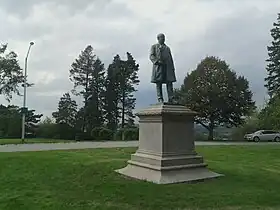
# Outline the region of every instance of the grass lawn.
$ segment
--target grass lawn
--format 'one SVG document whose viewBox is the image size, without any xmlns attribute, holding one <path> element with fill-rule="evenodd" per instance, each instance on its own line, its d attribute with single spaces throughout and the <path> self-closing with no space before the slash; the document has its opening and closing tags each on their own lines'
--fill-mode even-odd
<svg viewBox="0 0 280 210">
<path fill-rule="evenodd" d="M 273 210 L 280 209 L 280 146 L 208 146 L 206 147 L 198 147 L 198 152 L 204 155 L 211 169 L 217 172 L 225 174 L 226 176 L 215 180 L 192 184 L 157 185 L 140 181 L 126 179 L 114 172 L 114 169 L 118 169 L 126 165 L 126 161 L 135 149 L 102 149 L 75 151 L 30 152 L 22 153 L 0 153 L 0 210 L 88 210 L 92 209 L 105 210 L 179 210 L 217 209 L 222 210 Z"/>
<path fill-rule="evenodd" d="M 72 142 L 76 142 L 74 141 L 65 140 L 49 139 L 40 139 L 35 138 L 33 139 L 25 139 L 25 143 L 27 144 L 38 143 L 57 143 Z M 22 144 L 22 143 L 21 139 L 0 139 L 0 145 L 13 144 Z"/>
</svg>

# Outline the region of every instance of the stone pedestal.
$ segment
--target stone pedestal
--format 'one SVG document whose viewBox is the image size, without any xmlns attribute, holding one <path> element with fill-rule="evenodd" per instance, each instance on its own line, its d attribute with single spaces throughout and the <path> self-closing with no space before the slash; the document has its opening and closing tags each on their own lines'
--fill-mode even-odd
<svg viewBox="0 0 280 210">
<path fill-rule="evenodd" d="M 165 103 L 154 105 L 137 113 L 139 120 L 139 147 L 136 153 L 132 155 L 125 168 L 117 170 L 117 172 L 126 176 L 152 182 L 159 184 L 168 184 L 173 183 L 197 181 L 222 176 L 207 169 L 207 164 L 204 163 L 203 158 L 195 152 L 194 137 L 194 117 L 196 113 L 185 107 L 180 105 L 170 105 Z"/>
</svg>

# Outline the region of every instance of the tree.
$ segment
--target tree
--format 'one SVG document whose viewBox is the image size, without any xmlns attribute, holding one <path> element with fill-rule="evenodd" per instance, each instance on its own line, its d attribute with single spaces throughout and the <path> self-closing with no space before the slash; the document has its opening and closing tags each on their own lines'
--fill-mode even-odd
<svg viewBox="0 0 280 210">
<path fill-rule="evenodd" d="M 8 106 L 0 105 L 0 130 L 3 136 L 17 138 L 21 136 L 21 123 L 22 109 L 16 106 L 10 105 Z M 32 133 L 34 134 L 38 124 L 40 120 L 43 115 L 41 114 L 35 114 L 35 110 L 27 110 L 26 117 L 26 132 L 28 133 Z"/>
<path fill-rule="evenodd" d="M 74 127 L 76 122 L 77 109 L 77 105 L 75 100 L 72 100 L 70 95 L 69 93 L 65 93 L 60 99 L 60 100 L 58 104 L 58 111 L 52 113 L 52 115 L 58 124 L 66 124 L 70 126 L 70 127 Z"/>
<path fill-rule="evenodd" d="M 83 125 L 82 131 L 88 130 L 89 132 L 94 126 L 102 124 L 103 104 L 102 96 L 104 98 L 105 75 L 104 77 L 105 72 L 104 65 L 101 61 L 93 52 L 93 48 L 89 44 L 85 49 L 79 56 L 71 66 L 70 73 L 70 79 L 74 84 L 73 94 L 80 95 L 84 98 L 84 107 Z"/>
<path fill-rule="evenodd" d="M 18 62 L 16 53 L 12 51 L 8 53 L 6 53 L 7 48 L 7 44 L 3 44 L 5 45 L 0 45 L 0 94 L 5 96 L 5 97 L 9 102 L 12 98 L 12 94 L 14 93 L 18 95 L 20 95 L 19 90 L 19 85 L 23 83 L 24 82 L 24 78 L 22 70 Z"/>
<path fill-rule="evenodd" d="M 232 134 L 231 136 L 233 140 L 241 140 L 243 139 L 245 134 L 253 133 L 254 132 L 258 130 L 262 129 L 261 122 L 259 118 L 259 112 L 255 111 L 248 116 L 246 116 L 243 124 L 237 127 L 232 130 Z"/>
<path fill-rule="evenodd" d="M 37 128 L 42 116 L 44 115 L 42 114 L 37 114 L 36 115 L 35 110 L 27 110 L 26 115 L 26 132 L 35 133 L 35 131 Z"/>
<path fill-rule="evenodd" d="M 259 115 L 260 124 L 262 129 L 271 129 L 280 130 L 280 120 L 279 122 L 280 116 L 280 96 L 275 96 L 269 101 L 264 109 L 262 109 Z"/>
<path fill-rule="evenodd" d="M 105 92 L 105 115 L 107 126 L 108 128 L 112 130 L 116 130 L 119 122 L 119 109 L 118 105 L 119 101 L 118 96 L 119 95 L 118 84 L 116 74 L 118 66 L 120 61 L 120 57 L 118 55 L 114 57 L 112 64 L 110 64 L 107 70 L 107 74 L 105 86 L 106 91 Z"/>
<path fill-rule="evenodd" d="M 270 46 L 267 47 L 268 53 L 269 58 L 265 61 L 267 61 L 267 66 L 266 68 L 268 75 L 265 79 L 266 84 L 265 85 L 268 91 L 268 93 L 271 98 L 275 96 L 280 94 L 280 12 L 278 15 L 277 21 L 273 23 L 274 28 L 272 28 L 270 32 L 273 39 Z"/>
<path fill-rule="evenodd" d="M 138 74 L 139 66 L 136 62 L 131 54 L 127 52 L 127 60 L 121 60 L 118 54 L 115 56 L 112 64 L 109 66 L 107 76 L 106 95 L 107 99 L 106 102 L 107 114 L 110 110 L 110 115 L 107 115 L 109 124 L 116 125 L 116 120 L 120 117 L 121 119 L 121 128 L 125 127 L 126 125 L 130 125 L 134 123 L 134 117 L 133 111 L 135 107 L 136 99 L 134 95 L 136 91 L 136 87 L 139 83 Z"/>
<path fill-rule="evenodd" d="M 133 113 L 134 107 L 135 109 L 136 99 L 134 95 L 134 94 L 137 90 L 136 87 L 139 83 L 140 82 L 138 78 L 139 64 L 137 64 L 132 55 L 128 52 L 127 53 L 127 60 L 122 64 L 124 64 L 124 68 L 119 72 L 120 74 L 120 79 L 121 101 L 122 110 L 121 115 L 121 127 L 123 128 L 126 124 L 130 126 L 134 125 L 134 120 L 135 116 Z"/>
<path fill-rule="evenodd" d="M 237 76 L 235 72 L 232 71 L 226 62 L 216 57 L 210 56 L 202 60 L 200 64 L 198 64 L 197 68 L 185 77 L 184 82 L 180 89 L 175 91 L 176 96 L 179 102 L 183 103 L 193 110 L 199 113 L 199 115 L 195 121 L 205 127 L 209 132 L 209 140 L 213 140 L 213 136 L 214 128 L 218 126 L 225 126 L 229 127 L 241 125 L 244 121 L 244 116 L 248 115 L 251 111 L 255 109 L 255 103 L 252 99 L 252 93 L 249 89 L 249 82 L 242 76 Z"/>
<path fill-rule="evenodd" d="M 105 93 L 105 84 L 106 80 L 105 75 L 105 70 L 104 65 L 98 57 L 93 64 L 92 79 L 90 82 L 90 94 L 87 107 L 85 107 L 87 111 L 88 119 L 89 130 L 91 130 L 96 127 L 100 127 L 103 126 L 104 122 L 104 116 L 103 118 L 104 113 Z"/>
<path fill-rule="evenodd" d="M 36 136 L 42 138 L 56 138 L 58 134 L 58 130 L 57 125 L 50 117 L 46 117 L 43 121 L 39 123 L 37 128 L 36 131 Z"/>
</svg>

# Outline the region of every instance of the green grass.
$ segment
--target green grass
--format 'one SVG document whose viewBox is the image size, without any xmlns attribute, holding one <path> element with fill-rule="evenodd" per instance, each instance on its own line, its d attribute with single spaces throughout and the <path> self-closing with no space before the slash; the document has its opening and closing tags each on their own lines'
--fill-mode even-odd
<svg viewBox="0 0 280 210">
<path fill-rule="evenodd" d="M 52 139 L 40 139 L 35 138 L 33 139 L 25 139 L 25 144 L 42 143 L 54 143 L 75 142 L 75 141 L 64 140 Z M 0 139 L 0 145 L 13 144 L 22 144 L 22 143 L 21 139 Z"/>
<path fill-rule="evenodd" d="M 28 153 L 0 153 L 0 210 L 88 210 L 92 209 L 105 210 L 187 210 L 209 209 L 230 210 L 273 210 L 280 209 L 280 146 L 210 146 L 205 147 L 198 147 L 198 152 L 203 154 L 211 169 L 227 176 L 215 180 L 192 184 L 158 185 L 145 182 L 126 179 L 113 171 L 124 166 L 134 149 L 101 149 L 78 151 L 26 152 Z"/>
</svg>

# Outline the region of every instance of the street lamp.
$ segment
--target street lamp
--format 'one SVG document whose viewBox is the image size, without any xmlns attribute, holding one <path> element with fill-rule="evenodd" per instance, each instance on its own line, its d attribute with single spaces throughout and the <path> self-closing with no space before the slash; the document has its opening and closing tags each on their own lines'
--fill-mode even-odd
<svg viewBox="0 0 280 210">
<path fill-rule="evenodd" d="M 28 50 L 26 56 L 25 61 L 24 78 L 24 85 L 23 83 L 24 90 L 23 101 L 22 118 L 22 133 L 21 138 L 23 144 L 25 137 L 25 126 L 26 110 L 26 97 L 27 81 L 27 64 L 28 58 L 30 51 L 31 48 L 34 44 L 34 42 L 30 42 Z"/>
</svg>

